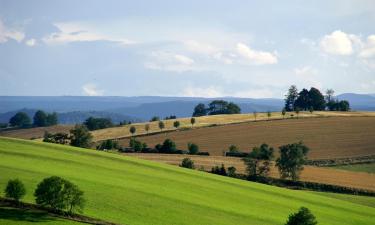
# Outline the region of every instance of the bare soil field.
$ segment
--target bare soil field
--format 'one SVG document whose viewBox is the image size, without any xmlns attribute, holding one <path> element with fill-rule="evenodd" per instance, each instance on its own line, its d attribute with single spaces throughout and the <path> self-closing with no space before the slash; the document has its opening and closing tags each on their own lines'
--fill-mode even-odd
<svg viewBox="0 0 375 225">
<path fill-rule="evenodd" d="M 301 180 L 306 181 L 330 184 L 343 186 L 363 189 L 375 191 L 375 174 L 373 174 L 362 172 L 356 172 L 332 169 L 333 168 L 327 168 L 308 166 L 306 166 L 301 175 Z M 126 155 L 135 157 L 174 165 L 178 165 L 181 163 L 182 159 L 187 157 L 192 159 L 197 169 L 209 170 L 216 165 L 220 167 L 222 163 L 227 167 L 233 166 L 236 167 L 238 173 L 245 173 L 245 166 L 243 162 L 240 158 L 219 156 L 208 156 L 186 155 L 153 154 L 143 153 L 131 153 Z M 270 175 L 277 178 L 279 177 L 279 173 L 276 167 L 273 167 Z"/>
<path fill-rule="evenodd" d="M 276 120 L 231 124 L 222 126 L 208 127 L 183 131 L 170 132 L 140 137 L 138 139 L 145 142 L 150 146 L 154 146 L 158 143 L 163 142 L 167 137 L 176 142 L 178 149 L 187 149 L 187 143 L 192 142 L 198 144 L 200 151 L 208 151 L 211 155 L 220 156 L 233 144 L 238 146 L 241 151 L 248 151 L 255 146 L 266 143 L 276 148 L 276 154 L 279 146 L 294 142 L 303 141 L 311 150 L 309 154 L 309 159 L 323 159 L 371 155 L 375 155 L 375 117 L 329 117 L 325 118 L 315 118 Z M 120 140 L 120 144 L 127 146 L 130 139 L 125 138 Z"/>
<path fill-rule="evenodd" d="M 56 133 L 58 132 L 69 133 L 70 129 L 74 128 L 73 127 L 72 125 L 54 125 L 56 126 L 44 127 L 40 127 L 24 129 L 20 129 L 4 131 L 0 131 L 0 136 L 4 136 L 9 137 L 24 139 L 38 139 L 43 138 L 45 131 L 49 132 L 50 133 Z"/>
</svg>

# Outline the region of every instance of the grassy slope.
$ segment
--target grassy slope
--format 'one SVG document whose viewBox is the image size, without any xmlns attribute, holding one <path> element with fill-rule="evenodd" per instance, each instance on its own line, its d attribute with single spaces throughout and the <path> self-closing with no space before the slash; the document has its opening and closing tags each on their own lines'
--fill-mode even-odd
<svg viewBox="0 0 375 225">
<path fill-rule="evenodd" d="M 368 164 L 360 164 L 348 165 L 338 166 L 332 167 L 335 169 L 349 170 L 350 171 L 360 172 L 375 173 L 375 163 L 370 163 Z"/>
<path fill-rule="evenodd" d="M 322 225 L 349 224 L 361 225 L 372 224 L 375 216 L 375 208 L 335 198 L 323 196 L 315 193 L 289 190 L 210 174 L 108 153 L 57 145 L 29 141 L 0 138 L 0 189 L 4 189 L 5 182 L 11 178 L 20 178 L 25 182 L 28 191 L 25 201 L 33 202 L 32 193 L 39 181 L 50 175 L 57 175 L 71 180 L 84 190 L 88 201 L 85 214 L 106 220 L 128 224 L 239 224 L 273 224 L 283 224 L 289 214 L 302 206 L 310 208 Z"/>
</svg>

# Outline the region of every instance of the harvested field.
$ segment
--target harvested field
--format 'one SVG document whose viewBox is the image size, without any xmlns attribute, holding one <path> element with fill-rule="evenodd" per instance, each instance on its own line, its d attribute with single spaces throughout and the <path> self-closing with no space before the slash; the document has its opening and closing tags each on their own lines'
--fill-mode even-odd
<svg viewBox="0 0 375 225">
<path fill-rule="evenodd" d="M 194 125 L 195 128 L 200 127 L 204 127 L 216 125 L 221 125 L 247 122 L 251 122 L 255 119 L 253 114 L 233 114 L 229 115 L 219 115 L 196 117 L 196 122 Z M 127 125 L 116 127 L 98 130 L 92 132 L 95 141 L 99 141 L 109 139 L 114 139 L 123 138 L 131 136 L 129 130 L 130 126 L 135 126 L 137 130 L 135 134 L 138 135 L 146 135 L 145 126 L 146 123 L 134 123 L 136 124 Z M 301 112 L 298 117 L 300 118 L 321 117 L 354 117 L 375 116 L 375 112 L 336 112 L 319 111 L 311 113 L 305 112 Z M 164 131 L 172 131 L 176 130 L 173 126 L 173 122 L 177 120 L 180 122 L 180 129 L 191 128 L 190 118 L 179 118 L 175 120 L 164 120 L 165 126 Z M 272 112 L 270 118 L 267 117 L 267 113 L 257 113 L 256 121 L 275 120 L 279 120 L 283 118 L 282 114 L 279 112 Z M 154 122 L 149 122 L 150 127 L 149 134 L 161 132 L 158 126 L 158 121 Z M 285 114 L 285 118 L 291 118 L 291 115 L 296 118 L 296 113 L 293 112 Z"/>
<path fill-rule="evenodd" d="M 276 148 L 282 145 L 294 142 L 303 141 L 311 150 L 309 154 L 309 159 L 319 159 L 340 158 L 373 155 L 375 154 L 375 117 L 330 117 L 326 118 L 311 118 L 299 119 L 277 120 L 242 123 L 211 127 L 151 135 L 137 138 L 145 142 L 150 146 L 154 146 L 158 143 L 163 142 L 167 137 L 176 142 L 178 149 L 186 149 L 188 141 L 198 144 L 201 151 L 208 151 L 211 155 L 220 156 L 232 144 L 236 145 L 243 151 L 248 151 L 255 146 L 266 143 Z M 127 147 L 129 139 L 121 139 L 119 143 Z"/>
<path fill-rule="evenodd" d="M 70 132 L 68 131 L 74 127 L 71 125 L 54 125 L 56 126 L 44 127 L 40 127 L 24 129 L 19 129 L 4 131 L 0 131 L 0 136 L 4 136 L 9 137 L 24 139 L 36 139 L 43 138 L 45 131 L 46 131 L 50 133 L 55 133 L 59 132 L 68 133 Z"/>
<path fill-rule="evenodd" d="M 362 172 L 356 172 L 340 170 L 336 170 L 331 168 L 327 168 L 308 166 L 306 166 L 301 175 L 301 180 L 313 182 L 330 184 L 343 186 L 364 189 L 375 191 L 375 174 L 373 174 Z M 201 169 L 209 170 L 216 165 L 219 166 L 223 164 L 227 167 L 233 166 L 236 167 L 238 173 L 245 173 L 245 166 L 243 162 L 240 158 L 219 156 L 176 155 L 162 154 L 132 153 L 126 155 L 135 157 L 174 165 L 178 165 L 181 163 L 182 159 L 187 157 L 192 159 L 197 169 Z M 273 166 L 270 176 L 278 178 L 279 174 L 277 168 Z"/>
</svg>

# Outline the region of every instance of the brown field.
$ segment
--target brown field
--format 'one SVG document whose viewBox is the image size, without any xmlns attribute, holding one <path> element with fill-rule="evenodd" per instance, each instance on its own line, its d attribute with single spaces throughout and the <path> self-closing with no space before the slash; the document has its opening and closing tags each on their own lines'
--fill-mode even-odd
<svg viewBox="0 0 375 225">
<path fill-rule="evenodd" d="M 253 147 L 265 143 L 275 147 L 285 144 L 299 141 L 303 141 L 311 150 L 309 154 L 309 159 L 321 159 L 362 156 L 375 154 L 375 117 L 329 117 L 325 118 L 313 118 L 299 119 L 277 120 L 230 124 L 222 126 L 210 127 L 158 134 L 140 137 L 138 139 L 144 141 L 150 146 L 154 146 L 158 143 L 163 142 L 167 137 L 176 142 L 178 149 L 186 149 L 188 142 L 196 143 L 200 147 L 200 151 L 208 151 L 211 155 L 220 156 L 232 144 L 236 145 L 243 151 L 248 151 Z M 129 141 L 126 137 L 125 139 L 120 140 L 120 144 L 127 146 Z"/>
<path fill-rule="evenodd" d="M 301 180 L 306 181 L 330 184 L 343 186 L 363 189 L 375 191 L 375 174 L 337 170 L 330 168 L 315 167 L 309 166 L 305 166 L 305 168 L 301 174 Z M 240 158 L 219 156 L 213 156 L 179 155 L 157 154 L 152 154 L 132 153 L 126 155 L 140 158 L 160 162 L 167 163 L 173 165 L 179 165 L 183 158 L 190 157 L 194 162 L 198 170 L 202 167 L 206 170 L 210 170 L 214 166 L 223 164 L 227 167 L 232 166 L 236 167 L 238 173 L 245 173 L 245 166 L 243 162 Z M 280 177 L 277 168 L 273 167 L 270 175 L 273 177 Z"/>
<path fill-rule="evenodd" d="M 243 114 L 221 115 L 206 116 L 200 117 L 196 117 L 196 122 L 193 127 L 205 127 L 210 126 L 215 124 L 220 125 L 237 123 L 248 122 L 254 121 L 254 116 L 251 112 L 251 114 Z M 114 139 L 123 138 L 131 136 L 129 130 L 130 126 L 135 126 L 137 130 L 135 135 L 143 135 L 147 133 L 144 128 L 146 123 L 135 123 L 135 124 L 98 130 L 92 132 L 95 141 L 99 141 L 109 139 Z M 302 111 L 299 115 L 300 118 L 313 117 L 340 117 L 375 116 L 375 112 L 336 112 L 319 111 L 311 113 Z M 181 122 L 180 128 L 191 128 L 190 119 L 192 118 L 178 118 L 177 120 Z M 169 131 L 176 130 L 173 126 L 173 122 L 176 120 L 164 120 L 165 126 L 164 131 Z M 159 132 L 158 122 L 149 122 L 150 128 L 149 134 Z M 280 112 L 272 112 L 271 115 L 270 120 L 275 120 L 282 119 L 283 117 Z M 268 120 L 267 113 L 257 113 L 257 121 L 263 121 Z M 296 113 L 288 113 L 284 118 L 290 118 L 292 114 L 296 117 Z"/>
<path fill-rule="evenodd" d="M 4 136 L 9 137 L 24 139 L 38 139 L 43 138 L 45 131 L 52 133 L 62 132 L 66 133 L 70 133 L 68 131 L 74 127 L 71 125 L 54 125 L 56 126 L 44 127 L 40 127 L 24 129 L 11 130 L 7 131 L 0 131 L 0 136 Z"/>
</svg>

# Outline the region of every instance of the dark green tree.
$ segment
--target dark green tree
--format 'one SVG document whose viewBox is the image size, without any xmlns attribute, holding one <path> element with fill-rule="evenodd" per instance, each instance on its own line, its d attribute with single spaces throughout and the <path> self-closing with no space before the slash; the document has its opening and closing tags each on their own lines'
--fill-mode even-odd
<svg viewBox="0 0 375 225">
<path fill-rule="evenodd" d="M 257 111 L 253 111 L 254 121 L 258 120 L 257 119 L 257 115 L 258 115 Z"/>
<path fill-rule="evenodd" d="M 267 116 L 269 121 L 271 117 L 271 115 L 272 115 L 270 111 L 267 111 Z"/>
<path fill-rule="evenodd" d="M 173 153 L 177 151 L 176 146 L 175 142 L 174 142 L 170 139 L 166 139 L 161 146 L 160 144 L 154 147 L 161 153 Z"/>
<path fill-rule="evenodd" d="M 188 148 L 189 154 L 194 155 L 198 153 L 199 152 L 199 148 L 197 144 L 192 143 L 188 143 Z"/>
<path fill-rule="evenodd" d="M 309 109 L 312 104 L 310 97 L 309 91 L 307 89 L 303 89 L 303 90 L 299 92 L 298 97 L 295 102 L 294 107 L 295 110 L 297 107 L 301 110 L 303 110 L 305 111 Z"/>
<path fill-rule="evenodd" d="M 249 156 L 243 159 L 247 168 L 246 170 L 249 177 L 263 176 L 264 177 L 268 176 L 270 169 L 271 161 L 274 157 L 274 149 L 266 144 L 263 144 L 258 147 L 254 147 L 250 153 Z"/>
<path fill-rule="evenodd" d="M 10 118 L 9 123 L 11 126 L 16 127 L 27 127 L 31 125 L 31 121 L 30 117 L 25 113 L 23 112 L 19 112 L 14 115 L 14 116 Z"/>
<path fill-rule="evenodd" d="M 310 211 L 309 209 L 305 207 L 301 207 L 298 212 L 289 215 L 287 222 L 286 221 L 285 225 L 314 225 L 318 224 L 318 223 L 315 217 Z"/>
<path fill-rule="evenodd" d="M 325 109 L 326 105 L 325 99 L 322 93 L 317 89 L 313 87 L 308 91 L 311 104 L 310 102 L 309 108 L 310 106 L 314 109 L 312 110 L 320 111 Z"/>
<path fill-rule="evenodd" d="M 150 120 L 150 122 L 159 121 L 160 121 L 160 118 L 157 116 L 153 116 Z"/>
<path fill-rule="evenodd" d="M 70 130 L 71 138 L 71 143 L 69 143 L 73 146 L 85 148 L 89 148 L 91 145 L 92 140 L 92 136 L 86 126 L 82 125 L 77 125 L 73 128 L 75 129 Z"/>
<path fill-rule="evenodd" d="M 14 200 L 18 201 L 26 194 L 26 190 L 24 184 L 18 179 L 12 179 L 14 180 L 9 180 L 5 189 L 5 197 L 14 199 Z"/>
<path fill-rule="evenodd" d="M 229 167 L 227 169 L 228 173 L 227 171 L 229 177 L 236 177 L 237 176 L 236 172 L 236 168 L 233 166 Z"/>
<path fill-rule="evenodd" d="M 177 130 L 180 125 L 180 122 L 178 121 L 174 121 L 173 125 Z"/>
<path fill-rule="evenodd" d="M 136 127 L 132 126 L 129 128 L 130 133 L 133 135 L 134 135 L 136 131 Z"/>
<path fill-rule="evenodd" d="M 227 106 L 226 114 L 240 114 L 241 112 L 241 108 L 236 104 L 232 102 L 229 102 L 229 104 Z"/>
<path fill-rule="evenodd" d="M 278 159 L 276 161 L 276 166 L 278 167 L 280 174 L 281 178 L 290 178 L 293 180 L 298 180 L 299 178 L 300 172 L 304 169 L 303 165 L 304 165 L 307 159 L 307 155 L 310 149 L 301 142 L 297 143 L 290 144 L 284 145 L 279 147 L 280 155 Z"/>
<path fill-rule="evenodd" d="M 59 124 L 58 123 L 58 116 L 56 112 L 52 112 L 54 113 L 47 114 L 46 123 L 47 121 L 47 126 L 51 126 Z"/>
<path fill-rule="evenodd" d="M 98 118 L 90 117 L 83 123 L 90 131 L 95 130 L 102 129 L 106 128 L 113 127 L 113 123 L 112 123 L 111 119 L 107 118 Z"/>
<path fill-rule="evenodd" d="M 193 169 L 195 168 L 193 160 L 192 160 L 189 158 L 184 158 L 181 163 L 180 166 L 181 167 L 192 169 Z"/>
<path fill-rule="evenodd" d="M 339 102 L 338 105 L 339 111 L 350 111 L 350 105 L 348 101 L 344 100 L 343 100 Z"/>
<path fill-rule="evenodd" d="M 190 122 L 192 126 L 193 127 L 196 121 L 196 120 L 193 116 L 190 121 Z"/>
<path fill-rule="evenodd" d="M 34 114 L 33 121 L 33 125 L 37 127 L 43 127 L 47 126 L 47 115 L 44 111 L 40 110 L 39 110 Z"/>
<path fill-rule="evenodd" d="M 285 107 L 284 107 L 286 111 L 291 112 L 289 111 L 294 111 L 295 101 L 297 100 L 298 96 L 298 91 L 296 86 L 294 85 L 292 85 L 289 89 L 287 95 L 285 97 Z"/>
<path fill-rule="evenodd" d="M 160 130 L 162 131 L 165 127 L 165 125 L 163 121 L 159 121 L 158 125 Z"/>
<path fill-rule="evenodd" d="M 119 147 L 118 142 L 110 139 L 109 139 L 107 140 L 106 140 L 102 142 L 101 143 L 101 144 L 97 146 L 97 149 L 100 150 L 106 150 L 117 149 Z"/>
<path fill-rule="evenodd" d="M 283 108 L 281 113 L 283 117 L 284 120 L 285 118 L 286 112 L 285 108 Z"/>
<path fill-rule="evenodd" d="M 238 153 L 239 152 L 239 148 L 235 145 L 230 145 L 228 149 L 229 152 L 232 153 Z"/>
<path fill-rule="evenodd" d="M 199 103 L 199 104 L 195 106 L 194 111 L 192 115 L 194 117 L 204 116 L 207 115 L 207 111 L 206 107 L 203 103 Z"/>
</svg>

